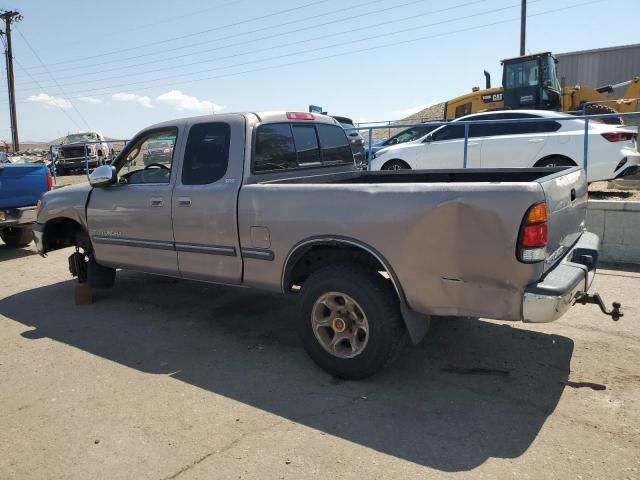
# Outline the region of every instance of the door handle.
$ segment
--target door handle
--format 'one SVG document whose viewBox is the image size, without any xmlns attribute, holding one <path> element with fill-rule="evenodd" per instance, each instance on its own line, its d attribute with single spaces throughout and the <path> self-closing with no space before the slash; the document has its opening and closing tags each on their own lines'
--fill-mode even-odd
<svg viewBox="0 0 640 480">
<path fill-rule="evenodd" d="M 476 142 L 472 143 L 467 143 L 467 147 L 472 147 L 477 146 L 480 144 Z"/>
<path fill-rule="evenodd" d="M 151 197 L 150 202 L 151 206 L 154 207 L 162 207 L 163 205 L 163 198 L 161 197 Z"/>
<path fill-rule="evenodd" d="M 531 143 L 540 143 L 544 142 L 544 139 L 540 138 L 535 138 L 527 140 L 529 141 L 527 142 Z"/>
<path fill-rule="evenodd" d="M 189 197 L 178 197 L 177 200 L 177 206 L 182 207 L 190 207 L 191 205 L 191 198 Z"/>
</svg>

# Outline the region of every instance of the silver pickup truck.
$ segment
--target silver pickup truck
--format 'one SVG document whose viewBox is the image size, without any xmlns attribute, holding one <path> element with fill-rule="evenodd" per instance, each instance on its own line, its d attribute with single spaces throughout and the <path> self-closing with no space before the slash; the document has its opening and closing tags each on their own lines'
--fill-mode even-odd
<svg viewBox="0 0 640 480">
<path fill-rule="evenodd" d="M 364 172 L 356 170 L 347 137 L 336 121 L 328 116 L 291 112 L 225 114 L 183 119 L 155 125 L 139 133 L 110 165 L 96 168 L 87 184 L 64 188 L 43 195 L 33 236 L 41 254 L 65 247 L 77 248 L 70 258 L 71 273 L 94 288 L 113 286 L 117 268 L 225 284 L 252 287 L 300 296 L 299 335 L 312 360 L 330 373 L 345 378 L 364 378 L 376 372 L 396 356 L 408 336 L 415 344 L 426 334 L 431 316 L 467 316 L 530 322 L 550 322 L 560 317 L 574 302 L 593 303 L 600 298 L 586 293 L 594 279 L 599 249 L 599 237 L 585 231 L 587 183 L 581 168 L 553 168 Z M 150 144 L 162 142 L 172 150 L 151 164 L 143 157 Z"/>
</svg>

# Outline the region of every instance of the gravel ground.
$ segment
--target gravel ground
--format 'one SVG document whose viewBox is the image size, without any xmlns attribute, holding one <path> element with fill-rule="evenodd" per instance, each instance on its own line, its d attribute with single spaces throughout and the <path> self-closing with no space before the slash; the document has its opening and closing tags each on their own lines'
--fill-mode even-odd
<svg viewBox="0 0 640 480">
<path fill-rule="evenodd" d="M 119 271 L 115 289 L 96 292 L 93 305 L 73 306 L 73 284 L 67 271 L 68 250 L 53 253 L 43 260 L 31 249 L 11 250 L 0 244 L 0 264 L 5 273 L 0 298 L 0 479 L 164 479 L 393 478 L 412 479 L 460 477 L 477 479 L 640 478 L 640 327 L 638 319 L 640 272 L 619 266 L 600 271 L 595 285 L 608 301 L 621 300 L 628 316 L 614 324 L 591 306 L 575 306 L 564 318 L 552 324 L 532 325 L 493 321 L 451 320 L 437 322 L 423 344 L 406 350 L 397 362 L 372 379 L 360 382 L 338 381 L 316 368 L 303 351 L 293 330 L 296 301 L 276 295 Z"/>
</svg>

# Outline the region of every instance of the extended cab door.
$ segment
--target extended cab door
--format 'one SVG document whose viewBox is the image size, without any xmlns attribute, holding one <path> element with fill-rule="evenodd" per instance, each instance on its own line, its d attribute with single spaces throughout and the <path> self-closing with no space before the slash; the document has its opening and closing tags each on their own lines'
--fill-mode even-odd
<svg viewBox="0 0 640 480">
<path fill-rule="evenodd" d="M 90 195 L 87 210 L 88 226 L 97 261 L 101 264 L 169 275 L 178 275 L 177 256 L 174 248 L 171 209 L 171 197 L 176 175 L 173 166 L 174 153 L 178 132 L 178 127 L 167 127 L 143 133 L 129 143 L 115 163 L 118 174 L 117 184 L 101 187 L 94 187 Z M 145 155 L 149 150 L 149 144 L 164 142 L 166 147 L 162 157 L 155 157 L 151 163 Z"/>
<path fill-rule="evenodd" d="M 453 123 L 434 130 L 430 135 L 426 137 L 418 151 L 416 162 L 416 169 L 443 169 L 464 168 L 464 139 L 465 129 L 464 125 Z M 471 137 L 468 139 L 467 154 L 467 168 L 479 167 L 480 161 L 480 140 Z"/>
<path fill-rule="evenodd" d="M 174 235 L 180 273 L 183 277 L 201 280 L 233 284 L 241 282 L 242 270 L 236 213 L 238 194 L 242 181 L 244 159 L 245 119 L 240 115 L 233 116 L 225 115 L 223 121 L 199 122 L 189 126 L 182 167 L 173 195 L 173 219 Z"/>
</svg>

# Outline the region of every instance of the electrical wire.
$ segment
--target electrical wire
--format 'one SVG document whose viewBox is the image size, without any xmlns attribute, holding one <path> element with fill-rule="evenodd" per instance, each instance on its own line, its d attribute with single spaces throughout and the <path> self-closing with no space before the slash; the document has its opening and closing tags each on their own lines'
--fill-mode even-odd
<svg viewBox="0 0 640 480">
<path fill-rule="evenodd" d="M 385 48 L 395 47 L 435 38 L 439 38 L 466 32 L 480 30 L 486 28 L 521 20 L 519 16 L 498 21 L 430 35 L 372 46 L 329 55 L 273 65 L 226 74 L 205 77 L 183 81 L 182 84 L 190 84 L 222 78 L 227 78 L 252 73 L 282 68 L 321 61 Z M 589 1 L 527 15 L 527 18 L 531 18 L 560 12 L 601 2 L 605 0 L 592 0 Z M 144 86 L 136 89 L 138 91 L 144 91 L 158 88 L 171 87 L 176 86 L 173 83 L 169 84 L 165 83 Z M 71 96 L 76 94 L 83 96 L 91 92 L 103 90 L 110 87 L 105 87 L 88 91 L 83 91 L 71 92 Z M 95 96 L 107 96 L 120 92 L 116 90 L 110 92 L 94 93 Z"/>
<path fill-rule="evenodd" d="M 91 34 L 92 40 L 109 37 L 123 33 L 134 32 L 138 32 L 141 30 L 167 23 L 172 23 L 178 20 L 201 14 L 209 11 L 223 8 L 228 6 L 247 1 L 248 0 L 236 0 L 217 5 L 211 6 L 207 8 L 180 15 L 173 15 L 164 19 L 131 28 L 114 31 L 99 35 Z M 80 43 L 86 43 L 86 39 L 83 39 L 61 44 L 60 46 L 74 45 Z"/>
<path fill-rule="evenodd" d="M 61 85 L 57 81 L 54 76 L 49 73 L 49 75 L 61 92 L 62 94 L 72 107 L 77 113 L 80 118 L 84 123 L 89 130 L 91 130 L 90 125 L 79 110 L 71 100 L 66 93 Z M 37 59 L 42 65 L 46 67 L 42 60 L 30 43 L 22 33 L 21 31 L 17 30 L 20 36 L 31 51 Z"/>
<path fill-rule="evenodd" d="M 254 49 L 247 52 L 237 53 L 194 62 L 144 71 L 143 74 L 147 74 L 170 70 L 180 69 L 186 67 L 225 59 L 254 54 L 271 50 L 310 42 L 326 38 L 326 34 L 314 37 L 309 37 L 299 40 L 260 49 Z M 469 6 L 475 4 L 487 2 L 489 0 L 474 0 L 462 4 L 396 19 L 379 23 L 332 33 L 331 37 L 374 28 L 434 14 Z M 182 55 L 181 58 L 224 49 L 249 43 L 261 42 L 265 40 L 325 26 L 353 20 L 351 17 L 322 23 L 308 27 L 304 27 L 280 33 L 243 41 L 228 45 Z M 127 70 L 127 74 L 101 78 L 97 80 L 86 80 L 86 75 L 91 75 L 113 71 L 113 69 L 107 69 L 94 72 L 83 72 L 61 78 L 74 78 L 81 77 L 85 78 L 84 82 L 75 82 L 75 84 L 100 81 L 117 78 L 130 77 L 137 74 Z M 418 3 L 426 0 L 414 0 L 402 4 L 373 11 L 361 16 L 378 13 Z M 166 60 L 162 59 L 139 63 L 135 64 L 136 68 L 164 61 Z M 120 69 L 129 69 L 129 66 L 125 66 Z M 534 3 L 542 0 L 530 0 Z M 65 85 L 72 85 L 72 82 Z"/>
<path fill-rule="evenodd" d="M 186 73 L 182 73 L 160 77 L 153 79 L 156 81 L 176 79 L 223 70 L 251 65 L 264 62 L 286 58 L 296 55 L 304 55 L 337 47 L 344 46 L 344 41 L 312 48 L 244 62 L 236 63 L 220 67 L 212 68 Z M 521 7 L 519 2 L 508 6 L 459 17 L 407 28 L 383 34 L 379 34 L 350 40 L 350 44 L 360 43 L 391 36 L 431 27 L 497 13 L 516 7 Z M 97 87 L 87 92 L 99 91 L 109 88 L 129 87 L 147 84 L 149 80 L 137 81 L 117 84 L 106 87 Z M 243 55 L 270 50 L 274 48 L 286 47 L 319 39 L 326 38 L 322 36 L 311 39 L 305 39 L 299 41 L 247 52 Z M 64 85 L 74 85 L 101 82 L 117 78 L 129 77 L 126 75 L 119 75 L 101 79 L 76 82 L 71 82 Z M 381 23 L 372 27 L 393 24 L 395 20 Z M 366 26 L 361 28 L 339 33 L 347 33 L 370 28 Z M 542 0 L 530 0 L 531 4 Z M 244 54 L 236 54 L 231 57 L 240 56 Z M 405 18 L 397 21 L 405 21 Z"/>
<path fill-rule="evenodd" d="M 274 25 L 270 25 L 252 30 L 215 38 L 200 42 L 188 44 L 166 49 L 156 52 L 151 52 L 127 57 L 108 60 L 103 60 L 95 63 L 76 66 L 70 66 L 58 69 L 52 69 L 52 73 L 61 72 L 66 72 L 73 70 L 83 69 L 87 67 L 98 66 L 102 67 L 107 64 L 117 63 L 121 64 L 128 61 L 158 55 L 162 55 L 199 46 L 239 37 L 245 38 L 249 35 L 256 33 L 306 21 L 344 12 L 362 7 L 367 7 L 377 3 L 388 2 L 388 0 L 373 0 L 348 7 L 289 21 Z M 407 5 L 409 5 L 429 0 L 414 0 L 407 3 L 393 6 L 370 12 L 365 12 L 359 15 L 359 18 L 373 14 L 395 9 Z M 210 52 L 219 49 L 218 48 L 203 50 L 196 52 L 191 52 L 181 56 L 187 56 Z M 222 48 L 253 42 L 255 40 L 253 39 L 235 44 L 224 46 Z M 144 63 L 147 64 L 166 61 L 167 57 Z M 314 28 L 333 23 L 334 22 L 327 22 L 316 26 L 306 27 L 309 28 Z M 336 23 L 343 21 L 349 21 L 354 18 L 350 17 L 349 18 L 337 20 Z M 277 34 L 272 37 L 264 37 L 271 38 L 287 34 L 291 32 L 286 32 L 283 34 Z M 42 76 L 45 72 L 33 73 Z M 293 31 L 294 33 L 304 29 L 298 29 Z M 142 65 L 138 61 L 135 66 Z M 99 73 L 110 70 L 100 70 Z M 176 58 L 174 55 L 168 59 Z"/>
<path fill-rule="evenodd" d="M 104 56 L 117 54 L 132 50 L 144 48 L 151 46 L 162 45 L 176 40 L 180 40 L 200 35 L 214 31 L 218 31 L 224 29 L 279 15 L 289 13 L 330 1 L 331 0 L 315 0 L 315 1 L 302 5 L 260 16 L 251 18 L 228 24 L 218 26 L 208 29 L 179 36 L 126 48 L 104 52 L 94 55 L 61 61 L 48 64 L 50 66 L 66 64 L 94 58 L 97 56 Z"/>
<path fill-rule="evenodd" d="M 60 109 L 65 116 L 79 129 L 77 130 L 81 130 L 83 129 L 68 113 L 63 107 L 58 104 L 59 103 L 54 102 L 53 105 Z M 20 69 L 30 77 L 30 73 L 24 69 L 18 60 L 14 58 L 14 60 Z M 35 83 L 38 83 L 37 79 L 33 79 Z M 42 92 L 46 94 L 43 87 Z"/>
</svg>

